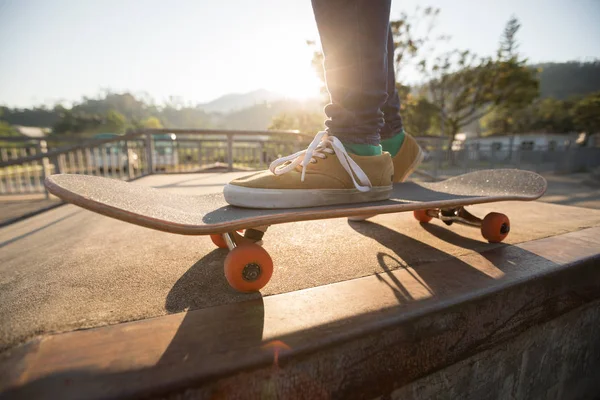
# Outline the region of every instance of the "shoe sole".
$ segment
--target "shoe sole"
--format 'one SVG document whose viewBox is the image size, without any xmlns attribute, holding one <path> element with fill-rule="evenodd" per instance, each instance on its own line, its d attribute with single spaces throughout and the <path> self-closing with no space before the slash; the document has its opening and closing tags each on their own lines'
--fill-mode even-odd
<svg viewBox="0 0 600 400">
<path fill-rule="evenodd" d="M 419 151 L 417 156 L 402 178 L 397 182 L 404 182 L 417 168 L 422 162 L 424 158 L 424 152 L 419 145 Z M 358 222 L 374 217 L 376 214 L 375 215 L 363 216 L 348 217 L 348 220 Z"/>
<path fill-rule="evenodd" d="M 244 187 L 236 185 L 228 184 L 223 191 L 225 200 L 231 205 L 248 208 L 273 209 L 313 207 L 320 206 L 361 203 L 373 201 L 387 200 L 391 193 L 393 186 L 383 187 L 373 187 L 369 192 L 361 192 L 356 189 L 261 189 Z"/>
</svg>

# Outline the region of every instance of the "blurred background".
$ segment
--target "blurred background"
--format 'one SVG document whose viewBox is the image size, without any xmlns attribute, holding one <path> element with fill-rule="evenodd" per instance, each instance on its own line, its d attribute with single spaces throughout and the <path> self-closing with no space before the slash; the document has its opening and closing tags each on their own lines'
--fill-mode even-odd
<svg viewBox="0 0 600 400">
<path fill-rule="evenodd" d="M 128 179 L 150 173 L 200 171 L 208 168 L 247 169 L 263 168 L 275 157 L 298 149 L 324 125 L 323 107 L 329 99 L 323 82 L 322 55 L 310 1 L 153 1 L 0 0 L 0 194 L 43 193 L 42 178 L 49 173 L 64 172 L 99 174 Z M 419 172 L 434 180 L 482 168 L 514 167 L 554 174 L 581 174 L 579 181 L 595 182 L 600 164 L 600 2 L 594 0 L 431 1 L 397 0 L 392 4 L 391 24 L 394 35 L 397 85 L 402 99 L 402 113 L 406 131 L 417 138 L 428 154 Z"/>
</svg>

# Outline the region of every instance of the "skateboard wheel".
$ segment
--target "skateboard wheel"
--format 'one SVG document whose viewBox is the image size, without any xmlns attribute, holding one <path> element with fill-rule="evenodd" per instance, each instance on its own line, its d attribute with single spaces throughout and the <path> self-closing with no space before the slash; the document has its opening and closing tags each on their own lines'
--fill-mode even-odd
<svg viewBox="0 0 600 400">
<path fill-rule="evenodd" d="M 273 273 L 273 263 L 269 254 L 261 247 L 255 244 L 250 244 L 234 248 L 228 255 L 225 260 L 224 267 L 225 276 L 231 287 L 240 292 L 253 292 L 258 291 L 268 283 Z"/>
<path fill-rule="evenodd" d="M 422 223 L 426 223 L 432 220 L 432 217 L 427 214 L 427 210 L 414 210 L 413 213 L 415 219 Z"/>
<path fill-rule="evenodd" d="M 226 248 L 228 247 L 222 235 L 220 234 L 211 234 L 210 237 L 212 241 L 217 247 L 222 248 Z M 238 230 L 238 232 L 242 233 L 244 231 L 242 230 Z"/>
<path fill-rule="evenodd" d="M 506 237 L 510 231 L 510 222 L 507 216 L 503 214 L 493 212 L 486 215 L 482 221 L 481 230 L 482 236 L 486 239 L 491 243 L 497 243 L 503 241 Z"/>
<path fill-rule="evenodd" d="M 227 248 L 227 245 L 222 235 L 218 234 L 211 234 L 210 237 L 212 241 L 217 247 L 222 248 Z"/>
</svg>

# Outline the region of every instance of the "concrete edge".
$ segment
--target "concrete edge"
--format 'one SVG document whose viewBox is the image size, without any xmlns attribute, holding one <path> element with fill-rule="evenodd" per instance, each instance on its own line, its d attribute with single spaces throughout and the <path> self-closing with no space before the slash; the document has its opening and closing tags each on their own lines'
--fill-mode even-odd
<svg viewBox="0 0 600 400">
<path fill-rule="evenodd" d="M 47 336 L 33 341 L 6 354 L 0 362 L 0 384 L 9 396 L 45 398 L 61 394 L 62 398 L 97 398 L 160 395 L 194 388 L 236 396 L 260 391 L 260 384 L 267 384 L 275 374 L 281 379 L 289 379 L 287 390 L 308 395 L 307 387 L 337 398 L 375 397 L 507 340 L 534 326 L 600 298 L 600 227 L 533 241 L 514 246 L 504 246 L 479 254 L 471 254 L 428 266 L 452 270 L 452 263 L 494 265 L 503 275 L 483 286 L 450 276 L 448 290 L 403 302 L 398 294 L 409 270 L 402 270 L 256 300 L 111 326 Z M 297 385 L 307 378 L 311 385 Z"/>
<path fill-rule="evenodd" d="M 5 221 L 0 222 L 0 228 L 2 228 L 18 222 L 22 221 L 40 214 L 51 210 L 67 204 L 67 203 L 61 200 L 57 203 L 28 213 L 26 213 L 17 217 L 11 218 Z"/>
</svg>

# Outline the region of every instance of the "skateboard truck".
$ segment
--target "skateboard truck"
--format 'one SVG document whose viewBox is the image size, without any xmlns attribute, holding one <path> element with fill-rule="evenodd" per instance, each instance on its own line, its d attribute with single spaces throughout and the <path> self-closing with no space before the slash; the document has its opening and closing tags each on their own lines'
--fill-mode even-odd
<svg viewBox="0 0 600 400">
<path fill-rule="evenodd" d="M 456 208 L 427 210 L 427 214 L 435 218 L 439 219 L 449 226 L 453 224 L 454 222 L 470 226 L 481 227 L 482 219 L 479 218 L 470 213 L 463 207 L 458 207 Z"/>
<path fill-rule="evenodd" d="M 481 229 L 482 236 L 491 243 L 501 242 L 507 236 L 510 231 L 510 222 L 507 216 L 503 214 L 493 212 L 488 214 L 482 219 L 472 214 L 462 206 L 452 208 L 414 210 L 414 217 L 422 223 L 426 223 L 435 217 L 449 226 L 455 223 L 470 226 L 477 227 Z"/>
</svg>

